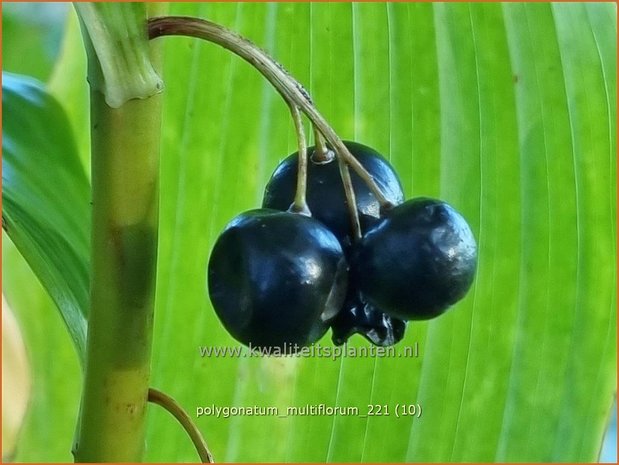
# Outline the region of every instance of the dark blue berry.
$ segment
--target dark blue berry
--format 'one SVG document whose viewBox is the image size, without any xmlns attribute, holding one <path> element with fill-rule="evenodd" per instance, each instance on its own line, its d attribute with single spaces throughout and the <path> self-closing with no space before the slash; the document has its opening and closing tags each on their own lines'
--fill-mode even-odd
<svg viewBox="0 0 619 465">
<path fill-rule="evenodd" d="M 324 163 L 315 161 L 314 146 L 307 149 L 308 167 L 306 200 L 313 217 L 327 226 L 340 241 L 345 250 L 351 246 L 353 237 L 348 204 L 341 179 L 337 159 Z M 388 201 L 395 205 L 404 202 L 404 194 L 397 174 L 387 160 L 374 150 L 359 143 L 343 141 L 351 153 L 373 177 Z M 296 152 L 283 160 L 275 170 L 265 189 L 263 207 L 286 211 L 293 202 L 296 189 L 298 153 Z M 376 223 L 380 216 L 380 204 L 362 179 L 351 169 L 351 178 L 355 194 L 362 232 Z"/>
<path fill-rule="evenodd" d="M 351 270 L 361 292 L 368 301 L 390 315 L 404 320 L 419 320 L 432 318 L 441 314 L 452 305 L 464 297 L 473 282 L 477 262 L 476 243 L 470 228 L 462 216 L 450 206 L 442 201 L 424 198 L 410 200 L 386 212 L 380 222 L 366 232 L 355 252 L 351 262 Z"/>
<path fill-rule="evenodd" d="M 312 216 L 327 226 L 340 241 L 346 255 L 349 255 L 353 244 L 352 228 L 348 204 L 341 179 L 337 160 L 333 158 L 325 162 L 315 152 L 315 146 L 307 149 L 308 169 L 306 198 Z M 404 334 L 405 322 L 388 316 L 363 299 L 355 285 L 350 283 L 347 298 L 336 318 L 331 322 L 334 344 L 343 344 L 352 334 L 359 333 L 375 344 L 383 346 L 391 345 L 401 340 Z M 343 141 L 351 153 L 372 176 L 386 198 L 391 204 L 396 205 L 404 202 L 404 193 L 398 177 L 394 169 L 384 157 L 370 147 L 352 141 Z M 263 207 L 288 210 L 295 197 L 298 163 L 298 152 L 295 152 L 282 161 L 277 167 L 265 189 Z M 351 177 L 362 232 L 374 225 L 379 220 L 381 213 L 380 204 L 363 180 L 351 169 Z"/>
<path fill-rule="evenodd" d="M 340 244 L 332 233 L 318 221 L 302 215 L 268 209 L 259 209 L 242 213 L 230 222 L 217 240 L 210 258 L 208 268 L 208 287 L 211 301 L 220 320 L 233 337 L 244 344 L 260 349 L 277 348 L 291 352 L 294 346 L 304 347 L 320 339 L 328 329 L 328 322 L 340 309 L 346 293 L 347 267 Z"/>
</svg>

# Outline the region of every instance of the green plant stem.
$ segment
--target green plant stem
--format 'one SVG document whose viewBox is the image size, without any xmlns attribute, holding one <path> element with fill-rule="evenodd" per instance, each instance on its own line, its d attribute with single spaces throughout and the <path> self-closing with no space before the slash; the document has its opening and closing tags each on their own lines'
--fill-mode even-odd
<svg viewBox="0 0 619 465">
<path fill-rule="evenodd" d="M 204 463 L 213 463 L 214 459 L 202 435 L 187 413 L 173 398 L 154 388 L 150 388 L 148 392 L 148 400 L 162 407 L 175 417 L 187 433 L 194 445 L 203 464 Z"/>
<path fill-rule="evenodd" d="M 157 71 L 160 60 L 158 47 L 150 45 L 143 31 L 148 15 L 145 3 L 77 4 L 88 60 L 90 95 L 92 209 L 90 301 L 83 394 L 74 452 L 76 462 L 139 462 L 143 457 L 146 412 L 150 373 L 158 227 L 159 152 L 161 125 L 161 96 L 152 92 L 160 87 Z"/>
<path fill-rule="evenodd" d="M 109 108 L 100 92 L 92 91 L 91 96 L 92 163 L 92 252 L 91 303 L 87 347 L 87 359 L 79 431 L 75 448 L 75 459 L 79 462 L 133 462 L 141 460 L 144 445 L 145 419 L 150 372 L 158 211 L 159 138 L 161 113 L 159 96 L 130 100 L 117 109 Z"/>
<path fill-rule="evenodd" d="M 91 89 L 101 91 L 105 96 L 106 103 L 116 109 L 127 101 L 136 98 L 146 98 L 160 92 L 163 86 L 161 79 L 148 56 L 149 44 L 144 32 L 144 22 L 147 17 L 146 3 L 132 2 L 124 5 L 113 2 L 74 2 L 88 56 L 88 81 Z M 152 14 L 161 14 L 166 7 L 149 5 Z"/>
</svg>

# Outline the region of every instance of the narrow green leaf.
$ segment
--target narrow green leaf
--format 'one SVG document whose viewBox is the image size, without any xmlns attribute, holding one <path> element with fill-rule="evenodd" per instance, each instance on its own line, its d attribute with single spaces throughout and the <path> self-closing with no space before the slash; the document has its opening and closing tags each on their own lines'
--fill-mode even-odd
<svg viewBox="0 0 619 465">
<path fill-rule="evenodd" d="M 3 72 L 3 148 L 2 170 L 3 192 L 3 228 L 31 266 L 58 307 L 81 357 L 84 352 L 88 295 L 89 216 L 89 185 L 77 154 L 67 118 L 58 102 L 46 93 L 41 84 L 33 80 Z"/>
</svg>

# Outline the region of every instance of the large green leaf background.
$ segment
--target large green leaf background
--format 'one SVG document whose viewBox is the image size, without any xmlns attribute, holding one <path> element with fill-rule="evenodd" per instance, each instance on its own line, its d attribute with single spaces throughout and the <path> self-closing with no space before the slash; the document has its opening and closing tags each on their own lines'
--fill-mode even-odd
<svg viewBox="0 0 619 465">
<path fill-rule="evenodd" d="M 616 389 L 616 12 L 614 4 L 245 3 L 229 4 L 171 4 L 170 13 L 203 16 L 237 30 L 268 51 L 309 89 L 317 105 L 342 138 L 358 140 L 386 154 L 399 172 L 407 195 L 440 197 L 454 205 L 469 221 L 479 242 L 479 270 L 470 294 L 445 315 L 428 323 L 410 323 L 402 347 L 419 342 L 420 358 L 200 358 L 198 345 L 238 346 L 222 327 L 211 308 L 205 288 L 205 267 L 215 238 L 237 212 L 259 206 L 264 186 L 277 162 L 296 148 L 293 127 L 281 98 L 247 64 L 215 46 L 181 38 L 165 38 L 165 96 L 161 182 L 161 224 L 152 384 L 173 396 L 193 414 L 197 406 L 275 406 L 282 412 L 290 405 L 356 406 L 365 414 L 368 404 L 389 405 L 391 416 L 267 416 L 201 417 L 196 420 L 218 461 L 595 461 Z M 6 244 L 2 271 L 15 270 L 3 286 L 25 330 L 39 383 L 50 394 L 35 396 L 17 460 L 68 460 L 80 382 L 76 360 L 47 299 L 10 245 Z M 87 169 L 86 81 L 83 51 L 73 18 L 48 89 L 61 101 L 69 117 Z M 153 407 L 149 414 L 147 461 L 195 461 L 190 443 L 166 414 Z M 42 332 L 28 328 L 48 319 L 58 363 L 44 363 L 50 351 Z M 393 415 L 395 404 L 420 404 L 424 410 L 420 418 Z M 354 346 L 367 345 L 357 337 Z"/>
</svg>

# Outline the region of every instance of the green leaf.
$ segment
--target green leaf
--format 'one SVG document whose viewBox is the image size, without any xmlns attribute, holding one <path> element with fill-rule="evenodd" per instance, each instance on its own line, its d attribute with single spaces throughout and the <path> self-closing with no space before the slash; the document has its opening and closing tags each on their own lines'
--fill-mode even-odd
<svg viewBox="0 0 619 465">
<path fill-rule="evenodd" d="M 236 345 L 211 311 L 204 288 L 204 271 L 214 239 L 235 213 L 259 205 L 263 187 L 277 162 L 295 149 L 291 124 L 279 99 L 246 64 L 209 45 L 197 44 L 188 39 L 170 39 L 166 45 L 166 85 L 162 193 L 162 220 L 156 337 L 155 358 L 155 383 L 188 405 L 277 406 L 320 404 L 358 407 L 363 412 L 369 404 L 421 404 L 425 412 L 420 419 L 387 417 L 202 417 L 197 420 L 218 459 L 229 461 L 502 461 L 595 460 L 615 387 L 615 262 L 614 245 L 615 140 L 612 132 L 614 75 L 614 25 L 611 5 L 504 5 L 399 4 L 241 5 L 187 5 L 178 13 L 204 16 L 238 30 L 269 51 L 308 87 L 317 104 L 342 137 L 358 139 L 390 156 L 410 196 L 438 196 L 452 203 L 472 224 L 480 245 L 479 274 L 470 295 L 446 315 L 428 323 L 411 323 L 402 345 L 420 344 L 421 359 L 388 358 L 378 359 L 199 359 L 195 344 Z M 161 440 L 174 434 L 175 427 L 152 417 L 150 442 L 161 445 L 148 457 L 191 460 L 186 444 Z"/>
<path fill-rule="evenodd" d="M 81 357 L 84 353 L 88 294 L 89 219 L 89 185 L 77 154 L 66 116 L 57 101 L 47 94 L 38 81 L 3 72 L 3 145 L 2 173 L 3 189 L 3 228 L 33 269 L 58 307 Z"/>
<path fill-rule="evenodd" d="M 44 81 L 49 76 L 58 52 L 59 39 L 63 36 L 64 22 L 67 6 L 50 5 L 43 3 L 29 2 L 25 5 L 4 5 L 1 21 L 4 41 L 2 45 L 3 59 L 3 69 L 20 74 L 28 75 Z M 24 50 L 28 50 L 28 59 L 24 59 Z"/>
<path fill-rule="evenodd" d="M 171 4 L 170 13 L 205 17 L 235 29 L 270 53 L 307 87 L 322 112 L 341 136 L 371 145 L 392 159 L 409 197 L 424 195 L 443 198 L 460 210 L 472 226 L 479 244 L 479 270 L 470 294 L 445 315 L 430 322 L 409 324 L 406 338 L 396 349 L 419 343 L 420 358 L 200 358 L 198 345 L 238 346 L 217 321 L 205 290 L 205 269 L 212 245 L 225 224 L 240 211 L 260 205 L 263 187 L 278 161 L 297 148 L 287 107 L 263 79 L 244 62 L 213 45 L 182 38 L 165 38 L 165 82 L 160 233 L 153 385 L 175 397 L 193 415 L 197 406 L 276 406 L 283 414 L 288 406 L 318 405 L 354 407 L 367 414 L 367 404 L 389 405 L 390 416 L 265 416 L 201 417 L 196 419 L 218 461 L 334 461 L 391 462 L 596 461 L 616 385 L 616 7 L 612 4 L 289 3 Z M 150 409 L 147 461 L 194 461 L 197 457 L 184 433 L 160 409 Z M 84 114 L 85 81 L 77 81 L 75 88 L 56 86 L 54 92 L 73 115 Z M 32 437 L 54 445 L 67 438 L 48 436 L 39 424 L 27 425 L 22 448 L 32 445 Z M 421 418 L 393 416 L 395 404 L 421 404 Z M 71 55 L 68 43 L 54 77 L 56 83 Z M 43 403 L 31 416 L 40 418 L 47 413 Z M 365 348 L 366 342 L 354 337 L 350 345 Z M 39 461 L 62 457 L 41 452 Z M 83 54 L 81 42 L 75 41 L 74 54 Z M 48 402 L 69 402 L 59 395 Z M 67 76 L 76 74 L 75 67 L 66 67 Z M 320 343 L 332 347 L 327 335 Z"/>
</svg>

